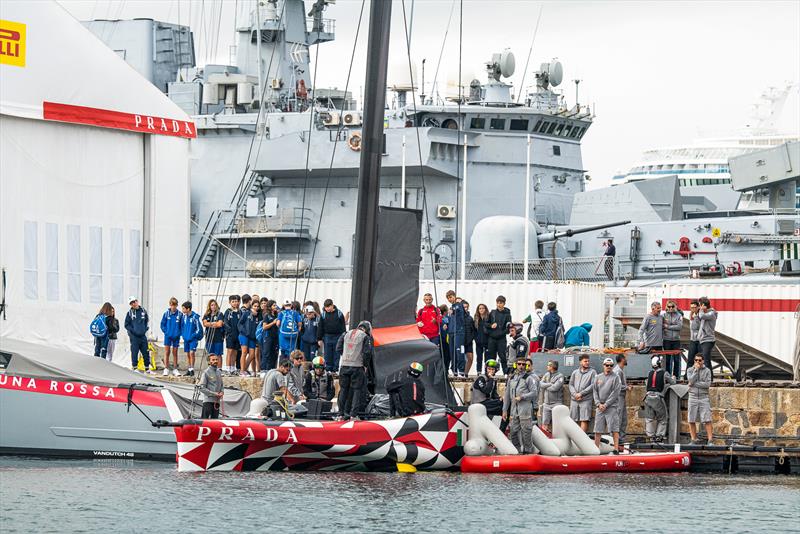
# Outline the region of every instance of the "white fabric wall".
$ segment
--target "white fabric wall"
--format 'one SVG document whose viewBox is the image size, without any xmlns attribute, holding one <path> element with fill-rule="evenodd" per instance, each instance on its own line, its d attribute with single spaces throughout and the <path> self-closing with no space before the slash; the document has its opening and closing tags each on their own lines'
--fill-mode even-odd
<svg viewBox="0 0 800 534">
<path fill-rule="evenodd" d="M 0 264 L 6 271 L 7 321 L 0 320 L 0 334 L 89 352 L 93 347 L 88 325 L 105 300 L 112 301 L 121 317 L 125 312 L 127 295 L 140 292 L 140 281 L 130 263 L 141 255 L 134 245 L 141 242 L 143 199 L 143 136 L 139 134 L 74 125 L 0 116 L 0 197 L 2 201 L 0 243 Z"/>
<path fill-rule="evenodd" d="M 514 320 L 522 321 L 533 309 L 535 300 L 556 301 L 566 328 L 586 321 L 594 325 L 590 337 L 593 346 L 602 346 L 605 315 L 604 286 L 600 284 L 591 284 L 576 282 L 467 281 L 458 282 L 457 293 L 468 301 L 473 312 L 479 303 L 484 303 L 492 310 L 495 306 L 495 298 L 501 294 L 505 296 Z M 209 297 L 217 299 L 223 309 L 227 308 L 227 296 L 231 294 L 254 293 L 277 300 L 315 300 L 321 303 L 326 298 L 332 298 L 338 307 L 344 311 L 349 310 L 351 285 L 349 280 L 312 280 L 308 282 L 308 290 L 306 299 L 306 280 L 299 280 L 296 287 L 294 279 L 255 279 L 231 278 L 225 279 L 195 278 L 192 282 L 192 299 L 204 308 Z M 445 294 L 452 286 L 437 280 L 435 291 L 439 304 L 446 303 Z M 419 306 L 422 302 L 422 295 L 427 292 L 434 293 L 433 282 L 422 280 L 420 284 Z"/>
</svg>

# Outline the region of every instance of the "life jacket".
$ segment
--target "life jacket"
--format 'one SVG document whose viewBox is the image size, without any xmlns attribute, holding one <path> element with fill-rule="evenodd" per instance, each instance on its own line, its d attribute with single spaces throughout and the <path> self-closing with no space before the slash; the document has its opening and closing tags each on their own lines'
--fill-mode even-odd
<svg viewBox="0 0 800 534">
<path fill-rule="evenodd" d="M 332 378 L 330 373 L 327 371 L 320 376 L 318 378 L 312 369 L 311 390 L 311 399 L 318 399 L 329 400 L 324 398 L 328 391 L 328 386 L 329 382 Z"/>
<path fill-rule="evenodd" d="M 649 372 L 647 380 L 646 391 L 649 392 L 655 392 L 660 394 L 663 392 L 665 383 L 664 376 L 665 371 L 662 369 L 654 369 Z"/>
</svg>

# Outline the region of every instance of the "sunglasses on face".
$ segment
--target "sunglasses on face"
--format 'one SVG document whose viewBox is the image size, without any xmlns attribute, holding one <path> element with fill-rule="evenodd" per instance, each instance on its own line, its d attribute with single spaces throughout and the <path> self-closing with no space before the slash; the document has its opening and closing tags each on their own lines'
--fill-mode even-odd
<svg viewBox="0 0 800 534">
<path fill-rule="evenodd" d="M 605 364 L 602 366 L 607 367 L 613 367 L 613 365 L 611 364 Z"/>
<path fill-rule="evenodd" d="M 705 361 L 701 358 L 693 360 L 696 362 L 701 362 Z"/>
<path fill-rule="evenodd" d="M 674 306 L 667 306 L 667 309 L 673 309 L 676 307 Z"/>
</svg>

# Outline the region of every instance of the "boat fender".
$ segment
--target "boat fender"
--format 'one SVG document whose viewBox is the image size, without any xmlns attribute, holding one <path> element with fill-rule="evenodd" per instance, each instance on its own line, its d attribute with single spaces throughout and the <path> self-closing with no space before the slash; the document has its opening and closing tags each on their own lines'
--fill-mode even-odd
<svg viewBox="0 0 800 534">
<path fill-rule="evenodd" d="M 546 436 L 542 430 L 536 425 L 534 425 L 532 435 L 533 443 L 542 455 L 549 456 L 560 456 L 561 452 L 558 446 L 553 442 L 556 440 L 552 440 Z"/>
<path fill-rule="evenodd" d="M 262 398 L 258 398 L 251 401 L 249 410 L 247 416 L 250 417 L 261 417 L 268 406 L 268 403 Z"/>
<path fill-rule="evenodd" d="M 470 439 L 481 438 L 493 444 L 499 454 L 509 455 L 519 453 L 511 442 L 490 419 L 486 416 L 486 407 L 482 404 L 471 404 L 468 409 Z"/>
<path fill-rule="evenodd" d="M 464 445 L 464 451 L 465 455 L 470 456 L 483 456 L 488 454 L 488 444 L 484 438 L 480 437 L 473 437 L 467 441 Z"/>
<path fill-rule="evenodd" d="M 351 150 L 357 151 L 361 151 L 361 142 L 362 138 L 360 132 L 353 132 L 348 139 L 348 145 Z"/>
<path fill-rule="evenodd" d="M 559 405 L 554 407 L 552 411 L 553 427 L 553 436 L 556 440 L 564 438 L 571 440 L 578 449 L 582 455 L 600 455 L 600 450 L 595 444 L 593 440 L 581 429 L 579 425 L 572 420 L 569 415 L 569 408 L 564 405 Z"/>
</svg>

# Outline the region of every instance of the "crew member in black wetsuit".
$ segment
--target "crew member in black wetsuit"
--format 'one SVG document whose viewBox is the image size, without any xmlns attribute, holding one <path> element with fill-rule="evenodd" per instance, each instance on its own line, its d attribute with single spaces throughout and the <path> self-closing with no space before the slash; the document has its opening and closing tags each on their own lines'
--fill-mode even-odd
<svg viewBox="0 0 800 534">
<path fill-rule="evenodd" d="M 420 378 L 424 369 L 423 365 L 417 362 L 410 363 L 410 365 L 406 374 L 393 380 L 386 385 L 386 389 L 390 396 L 390 408 L 392 416 L 408 416 L 421 414 L 425 412 L 425 388 Z"/>
</svg>

